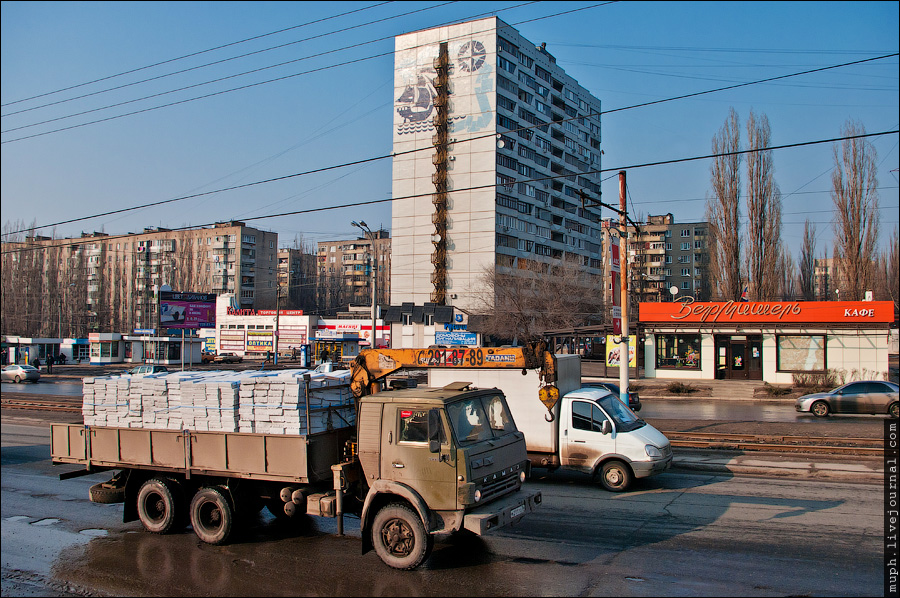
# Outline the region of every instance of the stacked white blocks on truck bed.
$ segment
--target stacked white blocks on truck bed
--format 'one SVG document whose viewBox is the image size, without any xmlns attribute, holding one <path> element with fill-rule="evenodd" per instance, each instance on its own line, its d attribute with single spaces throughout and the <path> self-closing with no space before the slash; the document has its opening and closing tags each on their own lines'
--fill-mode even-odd
<svg viewBox="0 0 900 598">
<path fill-rule="evenodd" d="M 193 372 L 85 378 L 83 384 L 83 416 L 86 425 L 114 427 L 283 434 L 307 434 L 307 421 L 312 433 L 355 425 L 355 409 L 348 385 L 350 373 L 316 374 L 303 370 L 285 370 L 276 372 Z M 310 408 L 308 418 L 306 410 L 307 402 Z"/>
</svg>

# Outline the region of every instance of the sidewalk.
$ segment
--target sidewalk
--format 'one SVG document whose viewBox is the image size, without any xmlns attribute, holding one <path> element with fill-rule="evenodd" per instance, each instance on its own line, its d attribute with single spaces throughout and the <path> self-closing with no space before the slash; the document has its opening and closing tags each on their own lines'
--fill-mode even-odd
<svg viewBox="0 0 900 598">
<path fill-rule="evenodd" d="M 646 378 L 636 379 L 630 378 L 629 389 L 637 391 L 642 400 L 649 398 L 654 399 L 669 399 L 676 400 L 706 398 L 729 400 L 793 402 L 796 398 L 809 391 L 809 389 L 797 389 L 783 395 L 769 395 L 762 380 L 692 380 L 665 378 Z M 693 388 L 694 392 L 678 394 L 668 390 L 669 385 L 674 383 Z M 615 378 L 582 375 L 583 381 L 603 381 L 618 384 L 619 380 Z M 771 385 L 777 388 L 788 388 L 788 385 Z"/>
</svg>

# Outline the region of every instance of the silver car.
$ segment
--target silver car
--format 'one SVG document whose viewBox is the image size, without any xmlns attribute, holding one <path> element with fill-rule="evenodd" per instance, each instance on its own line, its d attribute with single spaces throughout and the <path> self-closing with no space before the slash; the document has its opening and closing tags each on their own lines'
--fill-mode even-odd
<svg viewBox="0 0 900 598">
<path fill-rule="evenodd" d="M 795 406 L 796 412 L 809 412 L 818 417 L 824 417 L 834 413 L 859 414 L 887 414 L 896 418 L 900 413 L 900 402 L 898 402 L 898 385 L 892 382 L 876 381 L 859 381 L 846 384 L 828 392 L 816 393 L 802 396 L 797 399 Z"/>
<path fill-rule="evenodd" d="M 30 365 L 8 365 L 2 369 L 2 380 L 18 383 L 29 380 L 36 383 L 40 378 L 40 371 L 36 368 Z"/>
</svg>

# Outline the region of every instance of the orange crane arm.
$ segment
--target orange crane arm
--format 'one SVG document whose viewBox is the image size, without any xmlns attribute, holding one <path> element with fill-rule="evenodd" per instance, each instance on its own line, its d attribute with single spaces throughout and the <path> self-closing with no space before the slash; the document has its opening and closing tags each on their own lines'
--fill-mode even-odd
<svg viewBox="0 0 900 598">
<path fill-rule="evenodd" d="M 541 400 L 550 410 L 558 399 L 558 391 L 554 385 L 556 381 L 556 357 L 548 350 L 545 342 L 541 341 L 520 347 L 443 348 L 437 347 L 417 349 L 363 349 L 355 359 L 351 368 L 351 390 L 356 398 L 378 391 L 379 384 L 388 376 L 402 369 L 451 368 L 540 369 L 542 380 L 546 386 L 542 389 Z"/>
</svg>

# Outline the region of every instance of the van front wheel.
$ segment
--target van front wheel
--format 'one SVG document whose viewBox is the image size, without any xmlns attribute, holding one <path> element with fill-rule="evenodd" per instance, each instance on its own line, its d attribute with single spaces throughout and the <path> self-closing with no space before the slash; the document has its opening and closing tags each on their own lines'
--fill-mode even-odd
<svg viewBox="0 0 900 598">
<path fill-rule="evenodd" d="M 600 481 L 605 489 L 612 492 L 620 492 L 625 490 L 630 486 L 632 479 L 632 475 L 630 469 L 624 462 L 613 460 L 603 464 L 600 474 Z"/>
</svg>

